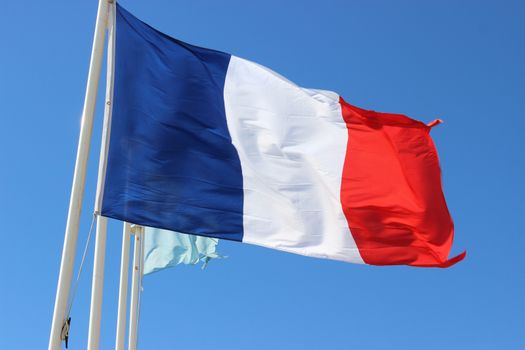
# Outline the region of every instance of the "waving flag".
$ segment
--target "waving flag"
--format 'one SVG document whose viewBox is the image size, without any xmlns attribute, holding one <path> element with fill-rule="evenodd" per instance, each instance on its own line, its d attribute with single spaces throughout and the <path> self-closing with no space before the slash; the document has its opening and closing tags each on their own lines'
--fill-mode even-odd
<svg viewBox="0 0 525 350">
<path fill-rule="evenodd" d="M 203 269 L 211 259 L 223 258 L 217 252 L 218 239 L 181 233 L 149 227 L 144 227 L 144 275 L 148 274 L 181 264 L 190 264 L 194 265 L 203 262 Z"/>
<path fill-rule="evenodd" d="M 465 253 L 448 260 L 453 238 L 453 224 L 442 192 L 440 169 L 436 150 L 429 134 L 431 127 L 402 115 L 373 112 L 350 105 L 334 92 L 301 88 L 265 67 L 226 53 L 194 46 L 172 38 L 143 23 L 117 5 L 115 85 L 107 168 L 102 203 L 102 215 L 137 224 L 196 235 L 244 242 L 309 256 L 376 265 L 450 266 L 463 258 Z"/>
</svg>

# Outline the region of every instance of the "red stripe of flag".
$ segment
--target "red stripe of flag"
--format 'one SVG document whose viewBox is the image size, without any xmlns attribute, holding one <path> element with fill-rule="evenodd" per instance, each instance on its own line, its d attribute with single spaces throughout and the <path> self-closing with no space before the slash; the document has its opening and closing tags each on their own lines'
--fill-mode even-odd
<svg viewBox="0 0 525 350">
<path fill-rule="evenodd" d="M 448 256 L 452 246 L 454 229 L 452 219 L 447 208 L 441 185 L 441 175 L 438 157 L 434 144 L 429 134 L 431 127 L 402 115 L 382 113 L 360 109 L 347 103 L 341 98 L 342 113 L 348 129 L 348 142 L 341 189 L 341 199 L 343 210 L 352 234 L 365 263 L 373 265 L 392 265 L 403 264 L 417 266 L 448 267 L 462 260 L 466 256 L 466 251 L 450 260 Z"/>
</svg>

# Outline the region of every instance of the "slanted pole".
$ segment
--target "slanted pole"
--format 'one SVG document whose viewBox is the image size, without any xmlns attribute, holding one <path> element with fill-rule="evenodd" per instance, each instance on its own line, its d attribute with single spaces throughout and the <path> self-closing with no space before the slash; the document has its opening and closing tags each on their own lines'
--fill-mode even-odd
<svg viewBox="0 0 525 350">
<path fill-rule="evenodd" d="M 122 249 L 121 255 L 120 276 L 119 290 L 118 309 L 116 335 L 116 350 L 124 350 L 125 346 L 125 340 L 127 313 L 127 299 L 129 267 L 130 243 L 130 237 L 131 231 L 130 224 L 124 221 L 123 226 Z"/>
<path fill-rule="evenodd" d="M 89 153 L 93 122 L 100 71 L 103 54 L 108 4 L 108 0 L 99 0 L 98 8 L 86 90 L 81 122 L 80 133 L 68 213 L 58 282 L 48 348 L 50 350 L 60 350 L 62 341 L 61 337 L 62 329 L 66 321 L 67 304 L 69 299 L 75 259 L 79 225 L 85 184 L 87 164 Z"/>
<path fill-rule="evenodd" d="M 107 17 L 108 39 L 107 62 L 106 89 L 103 127 L 100 151 L 95 210 L 97 214 L 97 223 L 96 238 L 94 252 L 94 263 L 92 281 L 92 288 L 87 350 L 98 350 L 100 341 L 100 331 L 102 315 L 102 305 L 104 278 L 104 270 L 107 230 L 107 218 L 100 215 L 102 194 L 103 190 L 106 170 L 107 152 L 109 145 L 109 131 L 111 123 L 112 103 L 113 96 L 114 50 L 114 27 L 115 5 L 112 3 L 108 5 Z"/>
</svg>

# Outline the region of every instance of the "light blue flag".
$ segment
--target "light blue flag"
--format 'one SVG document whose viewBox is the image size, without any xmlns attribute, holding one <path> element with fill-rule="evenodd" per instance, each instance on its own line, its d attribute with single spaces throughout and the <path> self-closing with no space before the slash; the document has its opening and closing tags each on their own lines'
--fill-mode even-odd
<svg viewBox="0 0 525 350">
<path fill-rule="evenodd" d="M 175 266 L 179 264 L 196 264 L 203 261 L 203 269 L 210 259 L 222 258 L 216 251 L 218 239 L 186 234 L 165 230 L 148 227 L 145 227 L 144 244 L 144 274 L 152 273 L 166 268 Z"/>
</svg>

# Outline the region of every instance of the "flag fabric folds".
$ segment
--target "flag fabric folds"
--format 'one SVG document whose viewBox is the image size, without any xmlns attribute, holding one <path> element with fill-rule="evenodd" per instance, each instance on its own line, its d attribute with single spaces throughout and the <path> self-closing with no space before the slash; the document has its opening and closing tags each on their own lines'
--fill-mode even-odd
<svg viewBox="0 0 525 350">
<path fill-rule="evenodd" d="M 149 274 L 166 268 L 175 266 L 179 264 L 197 264 L 202 261 L 204 268 L 210 259 L 221 258 L 217 251 L 218 239 L 200 236 L 191 235 L 165 230 L 149 227 L 144 227 L 144 274 Z"/>
<path fill-rule="evenodd" d="M 376 265 L 450 266 L 463 258 L 464 254 L 448 259 L 453 239 L 453 223 L 442 192 L 440 168 L 436 149 L 429 134 L 432 127 L 402 115 L 373 112 L 352 106 L 334 92 L 302 88 L 263 66 L 226 53 L 194 46 L 172 38 L 146 25 L 117 4 L 115 63 L 115 86 L 106 177 L 102 199 L 102 215 L 142 225 L 202 236 L 238 241 L 309 256 Z"/>
</svg>

